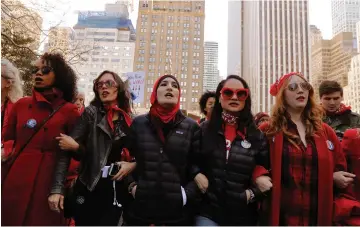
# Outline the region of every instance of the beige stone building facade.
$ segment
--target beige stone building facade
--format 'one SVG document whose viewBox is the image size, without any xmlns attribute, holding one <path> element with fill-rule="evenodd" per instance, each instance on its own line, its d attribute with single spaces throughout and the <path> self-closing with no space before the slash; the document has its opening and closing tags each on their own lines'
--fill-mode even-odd
<svg viewBox="0 0 360 227">
<path fill-rule="evenodd" d="M 312 74 L 310 80 L 314 88 L 317 95 L 318 95 L 318 89 L 321 82 L 325 80 L 334 80 L 339 82 L 344 88 L 348 83 L 348 73 L 350 69 L 351 58 L 356 54 L 356 45 L 354 45 L 353 36 L 352 32 L 342 32 L 337 35 L 330 40 L 323 40 L 319 42 L 312 46 L 311 53 L 312 60 L 311 65 L 311 70 Z"/>
<path fill-rule="evenodd" d="M 344 100 L 345 100 L 347 104 L 351 106 L 353 111 L 357 113 L 360 113 L 360 54 L 358 54 L 351 59 L 350 70 L 348 74 L 348 84 L 347 89 L 348 95 L 346 98 L 344 95 Z"/>
<path fill-rule="evenodd" d="M 178 79 L 181 87 L 181 109 L 190 110 L 197 110 L 199 99 L 202 93 L 203 83 L 204 57 L 204 33 L 205 1 L 147 1 L 141 0 L 139 3 L 139 9 L 136 30 L 136 45 L 133 71 L 144 71 L 146 76 L 144 100 L 142 107 L 149 108 L 150 104 L 149 100 L 151 95 L 153 85 L 159 76 L 166 74 L 172 74 Z"/>
<path fill-rule="evenodd" d="M 320 41 L 324 38 L 322 38 L 322 34 L 320 30 L 321 29 L 319 29 L 314 25 L 310 25 L 310 44 L 311 46 Z"/>
</svg>

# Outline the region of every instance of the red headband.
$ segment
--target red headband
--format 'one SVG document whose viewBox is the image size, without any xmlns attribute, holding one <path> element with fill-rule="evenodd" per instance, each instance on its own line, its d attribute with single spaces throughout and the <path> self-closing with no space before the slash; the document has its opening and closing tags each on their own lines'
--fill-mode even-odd
<svg viewBox="0 0 360 227">
<path fill-rule="evenodd" d="M 298 72 L 292 72 L 288 74 L 282 75 L 275 83 L 271 85 L 270 89 L 270 93 L 272 96 L 276 96 L 280 90 L 286 80 L 292 76 L 295 75 L 302 77 L 304 79 L 305 79 L 302 73 Z"/>
</svg>

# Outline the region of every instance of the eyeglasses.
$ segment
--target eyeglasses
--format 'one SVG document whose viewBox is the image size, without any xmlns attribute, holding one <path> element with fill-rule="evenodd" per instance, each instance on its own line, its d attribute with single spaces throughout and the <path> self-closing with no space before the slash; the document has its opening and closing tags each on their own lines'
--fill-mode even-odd
<svg viewBox="0 0 360 227">
<path fill-rule="evenodd" d="M 312 87 L 310 83 L 306 82 L 301 82 L 303 83 L 292 83 L 288 85 L 288 90 L 291 91 L 296 91 L 299 87 L 299 86 L 304 90 L 309 91 Z"/>
<path fill-rule="evenodd" d="M 235 89 L 227 88 L 226 87 L 222 89 L 221 92 L 220 92 L 224 99 L 231 99 L 235 93 L 237 97 L 237 98 L 239 101 L 243 101 L 247 99 L 249 95 L 249 90 L 245 88 L 237 89 Z"/>
<path fill-rule="evenodd" d="M 46 75 L 50 73 L 52 70 L 53 72 L 53 68 L 49 66 L 45 66 L 41 68 L 41 69 L 37 67 L 36 67 L 30 72 L 33 74 L 37 74 L 38 70 L 39 72 L 39 69 L 42 75 Z"/>
<path fill-rule="evenodd" d="M 115 86 L 117 85 L 115 81 L 111 80 L 105 80 L 107 81 L 103 81 L 95 82 L 95 87 L 97 90 L 101 89 L 105 84 L 105 88 L 117 87 Z"/>
</svg>

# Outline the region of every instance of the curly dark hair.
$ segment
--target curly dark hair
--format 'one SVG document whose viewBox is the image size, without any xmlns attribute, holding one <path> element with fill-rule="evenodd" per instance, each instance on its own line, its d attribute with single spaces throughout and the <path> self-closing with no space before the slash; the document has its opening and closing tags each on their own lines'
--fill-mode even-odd
<svg viewBox="0 0 360 227">
<path fill-rule="evenodd" d="M 55 80 L 54 87 L 55 87 L 63 92 L 63 98 L 68 102 L 72 102 L 74 99 L 77 93 L 77 88 L 76 84 L 77 80 L 77 77 L 74 71 L 67 63 L 62 55 L 58 53 L 45 53 L 40 57 L 45 65 L 52 67 L 55 76 Z"/>
<path fill-rule="evenodd" d="M 107 70 L 105 70 L 94 80 L 93 91 L 95 95 L 94 99 L 92 100 L 90 104 L 95 106 L 98 107 L 102 107 L 103 105 L 100 98 L 98 90 L 96 88 L 96 84 L 104 74 L 108 74 L 107 73 L 112 75 L 115 81 L 118 86 L 118 93 L 117 97 L 118 107 L 130 114 L 132 112 L 131 109 L 131 98 L 128 93 L 127 88 L 127 84 L 121 79 L 119 75 L 114 72 Z"/>
<path fill-rule="evenodd" d="M 205 115 L 207 115 L 207 111 L 205 110 L 206 106 L 206 104 L 209 98 L 216 98 L 216 93 L 213 91 L 209 91 L 207 90 L 201 97 L 199 103 L 200 107 L 200 111 Z"/>
</svg>

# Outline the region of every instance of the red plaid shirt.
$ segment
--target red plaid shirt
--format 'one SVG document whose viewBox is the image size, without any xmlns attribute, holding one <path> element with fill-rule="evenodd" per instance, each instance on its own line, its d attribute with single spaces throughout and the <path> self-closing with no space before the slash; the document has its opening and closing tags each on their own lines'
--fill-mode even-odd
<svg viewBox="0 0 360 227">
<path fill-rule="evenodd" d="M 281 225 L 298 226 L 303 226 L 316 225 L 317 221 L 317 156 L 316 149 L 313 142 L 311 140 L 307 141 L 307 147 L 302 143 L 300 143 L 297 148 L 284 138 L 282 170 L 282 184 L 281 207 L 281 213 L 280 217 Z M 297 133 L 296 125 L 290 121 L 289 125 L 289 129 L 295 133 Z"/>
</svg>

